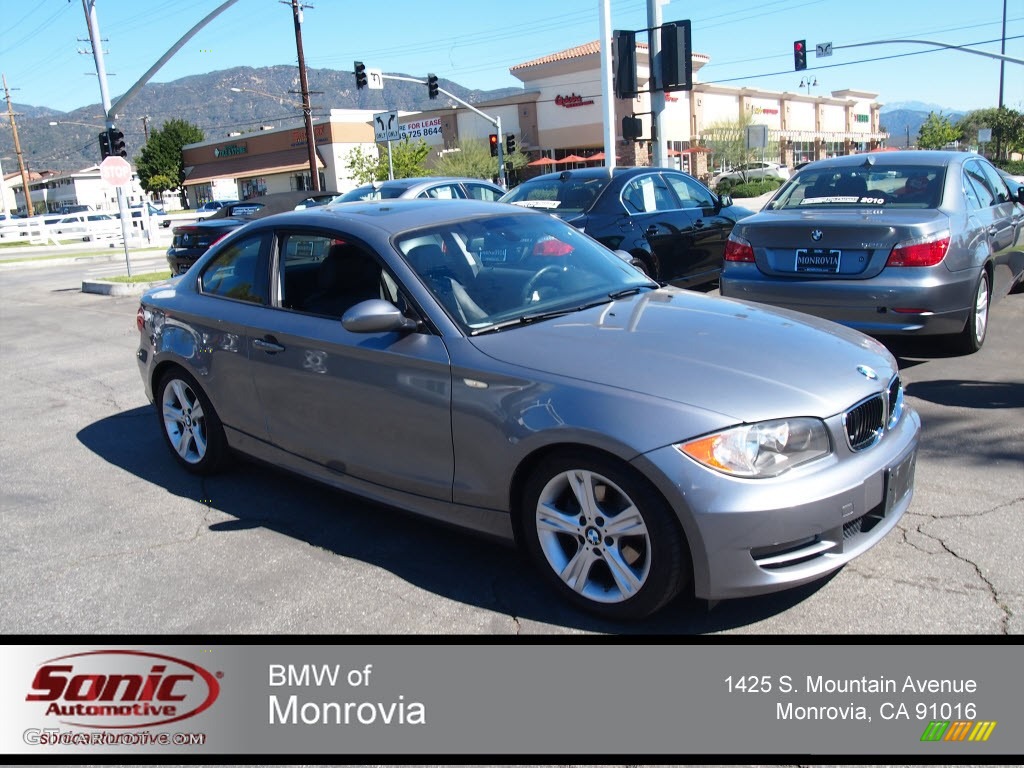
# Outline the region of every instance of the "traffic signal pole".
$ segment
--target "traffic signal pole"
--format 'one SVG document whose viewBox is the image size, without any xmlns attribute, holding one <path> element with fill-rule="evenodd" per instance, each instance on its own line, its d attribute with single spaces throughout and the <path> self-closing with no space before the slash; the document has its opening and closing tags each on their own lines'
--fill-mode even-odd
<svg viewBox="0 0 1024 768">
<path fill-rule="evenodd" d="M 448 97 L 482 117 L 495 126 L 498 137 L 497 156 L 499 168 L 498 172 L 499 184 L 503 187 L 507 187 L 507 181 L 504 164 L 504 154 L 502 125 L 500 116 L 490 116 L 445 89 L 437 87 L 438 92 Z M 382 78 L 388 80 L 405 81 L 428 85 L 428 81 L 409 77 L 383 74 Z"/>
<path fill-rule="evenodd" d="M 109 137 L 115 129 L 114 114 L 112 113 L 99 28 L 95 5 L 95 0 L 82 0 L 88 26 L 90 42 L 92 47 L 105 117 L 105 125 Z M 128 234 L 130 223 L 130 211 L 126 203 L 123 186 L 119 185 L 115 187 L 122 234 L 122 241 L 128 277 L 132 277 L 128 245 Z"/>
</svg>

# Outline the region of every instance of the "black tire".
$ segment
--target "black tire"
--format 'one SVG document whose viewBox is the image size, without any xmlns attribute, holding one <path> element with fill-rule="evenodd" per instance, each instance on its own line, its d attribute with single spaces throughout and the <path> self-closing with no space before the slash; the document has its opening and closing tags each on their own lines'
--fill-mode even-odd
<svg viewBox="0 0 1024 768">
<path fill-rule="evenodd" d="M 671 601 L 687 584 L 691 574 L 690 561 L 681 528 L 671 509 L 653 486 L 628 465 L 603 455 L 577 451 L 548 456 L 537 466 L 525 485 L 520 519 L 523 544 L 547 580 L 564 597 L 583 610 L 614 620 L 640 619 L 649 616 Z M 594 499 L 592 511 L 573 489 L 574 483 L 586 499 Z M 636 509 L 636 514 L 625 516 L 628 509 Z"/>
<path fill-rule="evenodd" d="M 227 444 L 222 425 L 211 402 L 194 377 L 183 369 L 177 367 L 166 371 L 161 378 L 156 390 L 157 419 L 166 445 L 179 464 L 191 472 L 202 475 L 213 474 L 223 466 L 227 453 Z"/>
<path fill-rule="evenodd" d="M 975 290 L 971 312 L 963 330 L 953 338 L 953 347 L 958 351 L 964 354 L 972 354 L 980 350 L 984 344 L 987 334 L 991 296 L 991 291 L 989 279 L 987 272 L 983 270 Z"/>
</svg>

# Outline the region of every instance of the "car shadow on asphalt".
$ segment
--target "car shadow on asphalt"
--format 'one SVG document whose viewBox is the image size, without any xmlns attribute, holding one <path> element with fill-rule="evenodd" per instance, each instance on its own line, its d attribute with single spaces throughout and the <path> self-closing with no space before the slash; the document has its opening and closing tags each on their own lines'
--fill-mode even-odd
<svg viewBox="0 0 1024 768">
<path fill-rule="evenodd" d="M 236 531 L 260 527 L 342 556 L 377 566 L 420 588 L 449 599 L 522 620 L 534 621 L 589 632 L 619 634 L 704 634 L 747 626 L 791 609 L 823 586 L 829 579 L 768 596 L 724 601 L 711 608 L 708 603 L 683 594 L 651 619 L 630 623 L 615 623 L 596 618 L 567 605 L 542 579 L 524 555 L 513 547 L 379 505 L 289 473 L 242 459 L 234 459 L 225 471 L 207 479 L 188 473 L 173 460 L 160 436 L 152 406 L 144 406 L 96 421 L 78 432 L 79 441 L 100 458 L 171 494 L 201 503 L 235 519 L 209 524 L 209 531 L 228 535 Z"/>
</svg>

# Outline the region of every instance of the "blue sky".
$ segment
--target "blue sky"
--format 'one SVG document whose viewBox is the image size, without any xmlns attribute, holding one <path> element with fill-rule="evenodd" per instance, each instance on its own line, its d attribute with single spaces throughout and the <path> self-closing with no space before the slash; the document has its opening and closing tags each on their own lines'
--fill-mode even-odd
<svg viewBox="0 0 1024 768">
<path fill-rule="evenodd" d="M 691 19 L 694 50 L 711 56 L 697 77 L 703 81 L 798 92 L 802 74 L 792 70 L 792 42 L 805 37 L 810 48 L 808 74 L 819 83 L 810 93 L 852 88 L 878 93 L 883 104 L 917 101 L 963 111 L 998 104 L 999 61 L 979 56 L 902 43 L 843 49 L 839 46 L 897 38 L 921 38 L 997 52 L 1002 29 L 1003 0 L 749 0 L 675 0 L 662 6 L 663 20 Z M 308 0 L 303 29 L 307 66 L 351 70 L 353 59 L 388 72 L 425 76 L 428 71 L 473 89 L 522 85 L 508 72 L 510 66 L 598 38 L 600 0 Z M 100 102 L 91 56 L 77 52 L 88 49 L 86 22 L 81 0 L 0 0 L 0 69 L 6 76 L 14 102 L 67 110 Z M 239 0 L 189 42 L 153 79 L 163 81 L 234 66 L 296 64 L 291 8 L 275 0 Z M 127 89 L 196 22 L 221 4 L 222 0 L 96 0 L 112 97 Z M 1006 54 L 1024 60 L 1024 0 L 1007 0 Z M 647 0 L 611 0 L 612 28 L 645 29 Z M 1004 104 L 1024 112 L 1024 64 L 1005 65 Z M 815 58 L 814 45 L 829 41 L 835 50 L 831 58 Z"/>
</svg>

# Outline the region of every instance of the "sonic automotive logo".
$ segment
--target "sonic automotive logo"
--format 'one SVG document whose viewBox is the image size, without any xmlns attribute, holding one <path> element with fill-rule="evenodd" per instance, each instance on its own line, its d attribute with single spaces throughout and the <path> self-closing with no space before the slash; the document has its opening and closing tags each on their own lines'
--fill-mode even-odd
<svg viewBox="0 0 1024 768">
<path fill-rule="evenodd" d="M 48 703 L 44 716 L 59 718 L 61 723 L 81 727 L 119 729 L 144 728 L 178 722 L 199 714 L 210 707 L 219 696 L 220 686 L 216 676 L 192 662 L 160 654 L 131 650 L 99 650 L 61 656 L 42 663 L 34 676 L 26 701 Z"/>
</svg>

